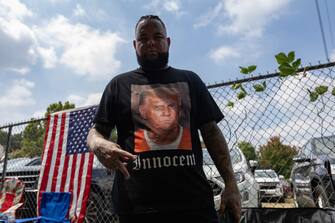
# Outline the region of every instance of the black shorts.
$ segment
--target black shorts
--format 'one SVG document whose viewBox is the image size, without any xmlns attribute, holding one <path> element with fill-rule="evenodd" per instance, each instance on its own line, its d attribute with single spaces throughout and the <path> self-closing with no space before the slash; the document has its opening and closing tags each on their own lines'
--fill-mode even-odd
<svg viewBox="0 0 335 223">
<path fill-rule="evenodd" d="M 155 213 L 135 214 L 119 215 L 119 223 L 175 223 L 219 223 L 218 216 L 215 210 L 191 210 L 193 211 L 177 212 Z"/>
</svg>

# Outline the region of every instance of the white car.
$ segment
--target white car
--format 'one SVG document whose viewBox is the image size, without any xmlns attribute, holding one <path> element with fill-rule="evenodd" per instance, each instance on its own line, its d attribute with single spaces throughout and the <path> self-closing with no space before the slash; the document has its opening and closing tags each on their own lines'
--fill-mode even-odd
<svg viewBox="0 0 335 223">
<path fill-rule="evenodd" d="M 242 208 L 260 207 L 259 196 L 259 186 L 255 179 L 253 175 L 246 159 L 242 152 L 238 148 L 230 149 L 230 154 L 234 172 L 235 176 L 241 196 L 241 202 Z M 209 154 L 207 149 L 203 149 L 203 168 L 208 180 L 212 182 L 221 187 L 219 190 L 222 192 L 224 188 L 224 183 Z M 217 210 L 219 208 L 221 199 L 219 194 L 219 196 L 214 196 L 214 199 Z"/>
<path fill-rule="evenodd" d="M 273 169 L 258 169 L 256 170 L 255 171 L 255 178 L 257 182 L 258 182 L 260 186 L 260 192 L 262 201 L 263 200 L 269 200 L 274 199 L 278 201 L 283 201 L 284 199 L 283 187 L 277 174 Z"/>
</svg>

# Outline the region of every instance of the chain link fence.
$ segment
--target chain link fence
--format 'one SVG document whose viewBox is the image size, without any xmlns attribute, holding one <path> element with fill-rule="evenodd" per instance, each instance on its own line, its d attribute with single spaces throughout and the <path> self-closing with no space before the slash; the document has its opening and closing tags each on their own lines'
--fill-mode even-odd
<svg viewBox="0 0 335 223">
<path fill-rule="evenodd" d="M 209 85 L 209 90 L 226 117 L 219 124 L 229 146 L 235 175 L 240 191 L 243 208 L 258 207 L 292 208 L 297 207 L 334 207 L 335 201 L 333 178 L 335 171 L 335 113 L 334 108 L 335 62 L 302 68 L 296 75 L 283 78 L 277 73 L 259 76 L 221 84 Z M 45 119 L 36 119 L 31 121 L 8 125 L 0 127 L 0 173 L 2 178 L 9 177 L 19 177 L 25 184 L 24 204 L 19 213 L 19 217 L 27 217 L 36 216 L 36 189 L 41 162 L 40 158 L 42 152 L 45 128 Z M 118 222 L 117 217 L 112 211 L 110 186 L 113 181 L 113 173 L 106 170 L 100 163 L 95 161 L 93 172 L 91 191 L 87 211 L 86 222 Z M 205 152 L 204 157 L 204 170 L 214 190 L 215 199 L 218 200 L 224 187 L 221 178 L 213 177 L 212 161 Z M 264 91 L 256 91 L 256 84 L 262 84 Z"/>
<path fill-rule="evenodd" d="M 38 181 L 41 165 L 41 158 L 43 146 L 46 120 L 43 118 L 15 124 L 8 125 L 0 127 L 0 169 L 1 179 L 10 178 L 18 178 L 23 181 L 25 186 L 24 197 L 24 203 L 21 208 L 17 211 L 16 216 L 19 218 L 28 218 L 37 216 L 36 210 L 37 202 L 37 191 Z M 113 183 L 114 173 L 104 168 L 100 162 L 95 158 L 93 163 L 92 178 L 88 203 L 87 204 L 87 213 L 85 219 L 85 223 L 107 223 L 118 222 L 118 217 L 114 214 L 111 199 L 111 186 Z"/>
<path fill-rule="evenodd" d="M 278 73 L 260 76 L 232 82 L 208 86 L 211 93 L 225 115 L 225 118 L 219 125 L 225 136 L 231 150 L 234 169 L 242 198 L 242 207 L 254 207 L 258 199 L 258 206 L 283 208 L 296 207 L 334 207 L 335 203 L 333 182 L 335 159 L 335 89 L 335 63 L 315 65 L 300 69 L 296 76 L 280 77 Z M 248 167 L 241 164 L 245 157 L 248 161 Z M 242 158 L 234 159 L 241 150 L 243 154 Z M 255 91 L 262 85 L 264 90 Z M 251 176 L 249 172 L 255 172 Z"/>
</svg>

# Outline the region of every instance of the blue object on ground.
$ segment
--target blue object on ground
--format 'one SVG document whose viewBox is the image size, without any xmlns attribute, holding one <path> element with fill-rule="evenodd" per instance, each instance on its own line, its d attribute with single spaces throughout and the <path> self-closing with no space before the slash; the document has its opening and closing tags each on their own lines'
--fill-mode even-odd
<svg viewBox="0 0 335 223">
<path fill-rule="evenodd" d="M 28 222 L 49 223 L 70 223 L 70 221 L 67 217 L 68 210 L 69 210 L 71 194 L 67 192 L 43 192 L 42 197 L 40 209 L 40 216 L 35 218 L 18 219 L 14 222 L 19 223 Z"/>
</svg>

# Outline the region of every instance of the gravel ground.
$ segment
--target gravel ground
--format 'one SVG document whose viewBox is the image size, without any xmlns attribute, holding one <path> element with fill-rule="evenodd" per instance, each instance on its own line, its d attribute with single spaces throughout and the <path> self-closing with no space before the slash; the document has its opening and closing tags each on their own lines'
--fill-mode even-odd
<svg viewBox="0 0 335 223">
<path fill-rule="evenodd" d="M 285 199 L 285 202 L 281 203 L 275 202 L 277 203 L 268 203 L 262 202 L 262 207 L 265 208 L 294 208 L 296 207 L 294 201 L 294 199 L 290 198 L 292 199 Z"/>
</svg>

